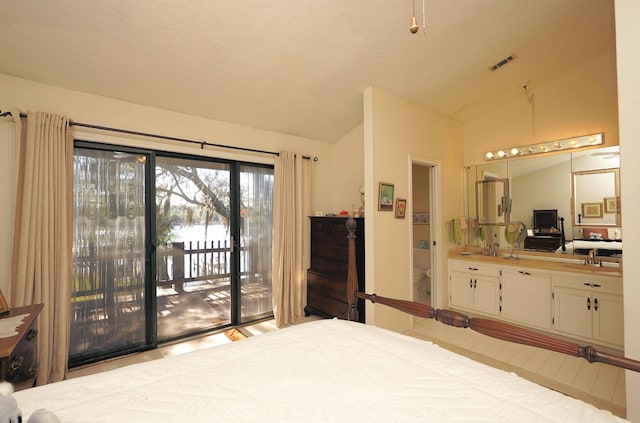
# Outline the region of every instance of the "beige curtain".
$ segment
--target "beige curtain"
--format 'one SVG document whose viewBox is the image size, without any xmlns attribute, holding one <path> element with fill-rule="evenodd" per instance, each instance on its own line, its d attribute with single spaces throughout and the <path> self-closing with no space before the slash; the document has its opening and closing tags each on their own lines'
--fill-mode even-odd
<svg viewBox="0 0 640 423">
<path fill-rule="evenodd" d="M 11 273 L 11 307 L 41 303 L 45 306 L 37 321 L 38 334 L 37 353 L 39 365 L 37 376 L 37 385 L 62 380 L 66 377 L 69 335 L 72 239 L 73 140 L 70 134 L 69 120 L 65 117 L 38 112 L 28 114 L 26 121 L 18 130 L 18 160 L 16 202 Z"/>
<path fill-rule="evenodd" d="M 309 217 L 311 210 L 311 162 L 291 152 L 281 152 L 276 160 L 274 170 L 274 212 L 273 271 L 273 298 L 275 322 L 278 327 L 290 325 L 296 322 L 303 315 L 303 308 L 306 302 L 306 271 L 309 259 Z"/>
</svg>

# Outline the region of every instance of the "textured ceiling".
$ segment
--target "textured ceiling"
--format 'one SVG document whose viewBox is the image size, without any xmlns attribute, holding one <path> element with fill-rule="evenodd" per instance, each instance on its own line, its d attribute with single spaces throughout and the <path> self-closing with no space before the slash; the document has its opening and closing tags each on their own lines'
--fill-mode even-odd
<svg viewBox="0 0 640 423">
<path fill-rule="evenodd" d="M 82 0 L 1 1 L 0 6 L 0 73 L 127 101 L 259 128 L 333 142 L 362 121 L 362 91 L 372 84 L 464 122 L 497 103 L 521 94 L 523 83 L 531 89 L 614 48 L 613 0 L 426 0 L 427 28 L 412 36 L 408 29 L 412 12 L 412 0 L 318 0 L 312 1 L 256 0 L 112 0 L 105 2 Z M 512 53 L 518 58 L 494 73 L 487 68 Z M 419 24 L 422 1 L 415 1 Z"/>
</svg>

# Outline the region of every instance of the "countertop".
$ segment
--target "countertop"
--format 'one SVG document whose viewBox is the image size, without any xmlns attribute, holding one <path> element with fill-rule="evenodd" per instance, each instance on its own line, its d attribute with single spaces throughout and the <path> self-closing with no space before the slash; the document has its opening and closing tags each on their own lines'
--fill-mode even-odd
<svg viewBox="0 0 640 423">
<path fill-rule="evenodd" d="M 554 271 L 574 272 L 588 274 L 592 275 L 597 274 L 604 276 L 622 277 L 622 261 L 619 262 L 619 266 L 615 266 L 614 262 L 609 260 L 605 261 L 603 267 L 594 265 L 588 265 L 584 264 L 584 257 L 580 256 L 574 256 L 575 258 L 565 256 L 556 258 L 537 254 L 532 254 L 519 252 L 518 258 L 514 259 L 509 258 L 509 252 L 499 252 L 500 256 L 485 256 L 481 249 L 464 251 L 456 250 L 449 251 L 449 259 L 465 260 L 489 263 L 507 266 L 519 266 Z"/>
</svg>

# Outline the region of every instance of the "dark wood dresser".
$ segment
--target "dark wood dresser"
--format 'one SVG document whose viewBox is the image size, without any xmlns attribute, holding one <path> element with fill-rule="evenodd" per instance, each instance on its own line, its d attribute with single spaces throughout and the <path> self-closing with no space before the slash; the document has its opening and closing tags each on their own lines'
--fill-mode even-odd
<svg viewBox="0 0 640 423">
<path fill-rule="evenodd" d="M 310 267 L 307 272 L 307 305 L 305 309 L 305 315 L 315 314 L 325 317 L 337 317 L 341 319 L 347 319 L 348 315 L 347 289 L 348 262 L 348 231 L 346 227 L 347 217 L 311 217 L 311 254 Z M 357 225 L 355 232 L 356 258 L 356 265 L 358 277 L 358 289 L 364 293 L 365 288 L 364 223 L 364 218 L 355 218 Z M 364 302 L 358 301 L 359 321 L 364 322 Z"/>
<path fill-rule="evenodd" d="M 19 307 L 11 309 L 9 313 L 2 316 L 2 319 L 28 314 L 24 319 L 22 324 L 17 329 L 18 333 L 12 337 L 4 338 L 0 338 L 0 381 L 6 381 L 12 383 L 16 391 L 34 386 L 38 364 L 35 352 L 37 334 L 38 332 L 35 328 L 35 321 L 43 307 L 43 303 L 29 306 Z"/>
<path fill-rule="evenodd" d="M 544 251 L 553 252 L 563 245 L 559 234 L 556 236 L 529 236 L 525 238 L 524 243 L 524 249 L 529 250 Z"/>
</svg>

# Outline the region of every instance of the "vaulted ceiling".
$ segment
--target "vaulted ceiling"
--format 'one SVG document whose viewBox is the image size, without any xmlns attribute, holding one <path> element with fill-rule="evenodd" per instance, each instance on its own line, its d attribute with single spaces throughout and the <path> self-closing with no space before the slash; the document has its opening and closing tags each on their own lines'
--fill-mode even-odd
<svg viewBox="0 0 640 423">
<path fill-rule="evenodd" d="M 411 35 L 409 29 L 412 10 L 412 0 L 317 0 L 313 1 L 255 0 L 111 0 L 107 2 L 69 0 L 7 1 L 0 6 L 0 72 L 52 85 L 174 111 L 331 142 L 338 139 L 362 121 L 362 91 L 372 84 L 463 122 L 498 103 L 523 93 L 523 84 L 530 90 L 615 48 L 613 0 L 426 0 L 426 27 Z M 511 54 L 516 58 L 492 73 L 488 68 Z M 422 25 L 422 0 L 415 3 L 418 24 Z"/>
</svg>

